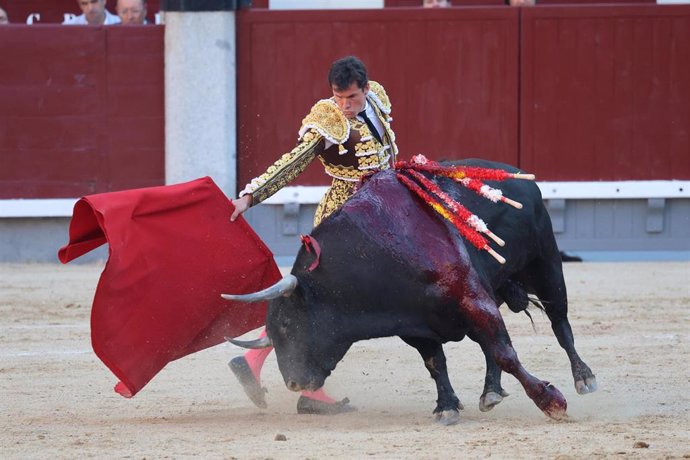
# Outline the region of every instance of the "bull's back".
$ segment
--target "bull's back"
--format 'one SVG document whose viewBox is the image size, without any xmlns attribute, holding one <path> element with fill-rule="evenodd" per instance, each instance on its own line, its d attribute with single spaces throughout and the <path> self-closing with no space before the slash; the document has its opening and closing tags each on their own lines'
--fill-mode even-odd
<svg viewBox="0 0 690 460">
<path fill-rule="evenodd" d="M 331 217 L 336 223 L 326 225 L 331 229 L 326 234 L 339 234 L 338 240 L 354 234 L 352 243 L 362 248 L 358 252 L 382 249 L 384 257 L 403 262 L 404 268 L 413 265 L 426 274 L 438 272 L 451 265 L 470 265 L 492 284 L 510 276 L 540 255 L 557 251 L 549 217 L 543 203 L 539 188 L 533 181 L 512 179 L 501 182 L 487 181 L 487 185 L 502 190 L 504 195 L 521 203 L 523 208 L 517 209 L 503 202 L 494 203 L 449 178 L 435 176 L 434 180 L 449 195 L 483 220 L 490 230 L 506 241 L 506 247 L 500 247 L 489 240 L 490 245 L 507 259 L 506 265 L 501 265 L 486 252 L 478 250 L 460 236 L 457 230 L 421 199 L 399 182 L 394 171 L 388 170 L 377 174 L 338 211 Z M 478 159 L 465 159 L 451 164 L 518 172 L 519 170 L 509 165 Z M 352 245 L 348 244 L 338 251 L 348 251 Z M 345 227 L 353 227 L 345 232 Z"/>
<path fill-rule="evenodd" d="M 299 271 L 300 285 L 304 279 L 317 293 L 322 303 L 337 306 L 338 314 L 346 317 L 350 328 L 367 331 L 356 339 L 396 335 L 447 340 L 460 340 L 466 332 L 468 323 L 458 307 L 458 301 L 466 296 L 469 282 L 476 282 L 467 253 L 434 211 L 419 202 L 392 174 L 377 174 L 367 185 L 344 205 L 315 228 L 312 235 L 320 244 L 321 254 L 318 269 L 307 271 L 313 257 L 302 249 L 295 264 Z M 353 322 L 366 322 L 360 326 L 352 325 Z"/>
<path fill-rule="evenodd" d="M 471 290 L 474 296 L 478 281 L 463 242 L 446 224 L 442 218 L 398 181 L 393 171 L 386 171 L 375 176 L 339 210 L 323 221 L 311 234 L 321 246 L 321 258 L 318 270 L 329 274 L 327 281 L 331 286 L 319 294 L 330 296 L 332 291 L 332 300 L 354 311 L 375 309 L 380 312 L 388 311 L 392 318 L 399 318 L 401 324 L 432 324 L 432 330 L 448 330 L 447 337 L 459 338 L 463 328 L 455 327 L 463 322 L 458 313 L 457 302 Z M 298 260 L 299 267 L 309 267 L 310 256 L 301 250 Z M 413 321 L 401 321 L 405 317 L 417 319 Z"/>
<path fill-rule="evenodd" d="M 462 245 L 458 248 L 458 241 L 454 234 L 450 233 L 444 220 L 434 211 L 398 181 L 393 171 L 386 171 L 376 175 L 354 196 L 345 204 L 336 217 L 339 228 L 351 227 L 349 233 L 354 234 L 359 244 L 370 251 L 380 251 L 379 257 L 400 262 L 406 268 L 414 268 L 421 273 L 433 272 L 452 264 L 458 264 L 458 259 L 463 256 Z"/>
<path fill-rule="evenodd" d="M 512 179 L 500 182 L 487 180 L 486 184 L 502 191 L 503 195 L 522 204 L 522 209 L 517 209 L 505 203 L 494 203 L 459 185 L 449 179 L 441 180 L 445 189 L 450 189 L 454 198 L 485 221 L 490 230 L 507 242 L 503 248 L 491 243 L 494 249 L 506 258 L 506 264 L 489 263 L 486 255 L 472 248 L 468 250 L 474 263 L 483 270 L 494 288 L 498 287 L 505 279 L 522 270 L 537 258 L 549 258 L 557 257 L 558 251 L 552 228 L 551 221 L 543 202 L 540 190 L 534 181 L 517 179 Z M 457 165 L 503 170 L 514 173 L 522 171 L 510 165 L 478 159 L 467 159 L 451 163 Z"/>
<path fill-rule="evenodd" d="M 383 317 L 397 318 L 401 328 L 404 324 L 429 325 L 425 331 L 398 330 L 395 335 L 435 333 L 449 340 L 461 339 L 466 321 L 459 312 L 458 304 L 463 298 L 492 295 L 496 283 L 520 270 L 537 251 L 538 235 L 533 222 L 541 204 L 541 196 L 536 185 L 527 181 L 512 180 L 497 184 L 509 197 L 523 202 L 524 208 L 519 211 L 504 203 L 492 203 L 449 179 L 437 178 L 438 183 L 454 198 L 485 220 L 492 230 L 508 242 L 505 248 L 493 247 L 506 257 L 508 263 L 501 265 L 486 252 L 477 250 L 467 242 L 435 211 L 398 181 L 394 171 L 385 171 L 375 175 L 337 211 L 315 228 L 312 235 L 320 245 L 321 253 L 318 268 L 310 272 L 314 255 L 302 249 L 299 254 L 293 272 L 297 271 L 301 282 L 318 286 L 319 296 L 325 303 L 336 304 L 356 317 L 366 317 L 362 312 L 374 310 Z M 496 163 L 467 161 L 468 166 L 499 167 Z"/>
</svg>

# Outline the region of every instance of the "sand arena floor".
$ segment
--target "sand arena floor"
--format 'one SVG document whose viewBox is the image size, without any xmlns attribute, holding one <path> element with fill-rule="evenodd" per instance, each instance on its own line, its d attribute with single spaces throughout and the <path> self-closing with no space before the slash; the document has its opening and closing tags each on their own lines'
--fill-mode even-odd
<svg viewBox="0 0 690 460">
<path fill-rule="evenodd" d="M 395 338 L 356 343 L 327 382 L 327 391 L 338 397 L 348 396 L 360 411 L 332 417 L 296 415 L 297 394 L 285 389 L 272 354 L 263 371 L 264 384 L 268 389 L 268 410 L 258 410 L 246 398 L 225 363 L 242 351 L 227 343 L 171 363 L 130 401 L 111 391 L 116 379 L 91 351 L 89 332 L 90 307 L 101 265 L 0 264 L 0 418 L 0 459 L 59 458 L 236 458 L 241 459 L 406 458 L 537 458 L 560 459 L 601 458 L 690 458 L 690 262 L 662 263 L 575 263 L 564 266 L 570 297 L 570 316 L 579 353 L 597 375 L 599 391 L 582 397 L 574 391 L 568 360 L 555 340 L 546 317 L 535 311 L 536 333 L 526 316 L 503 312 L 518 355 L 529 372 L 556 385 L 569 400 L 568 421 L 556 422 L 547 418 L 530 401 L 514 378 L 504 374 L 504 387 L 511 395 L 490 413 L 480 413 L 477 404 L 483 386 L 484 362 L 478 346 L 468 340 L 446 345 L 451 381 L 466 407 L 457 426 L 445 427 L 435 424 L 431 415 L 436 399 L 435 388 L 415 350 Z"/>
</svg>

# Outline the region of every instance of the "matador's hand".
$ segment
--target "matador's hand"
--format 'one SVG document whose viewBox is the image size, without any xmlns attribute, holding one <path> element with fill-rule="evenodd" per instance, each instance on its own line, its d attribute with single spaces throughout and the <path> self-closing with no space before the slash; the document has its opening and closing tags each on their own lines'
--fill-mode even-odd
<svg viewBox="0 0 690 460">
<path fill-rule="evenodd" d="M 252 201 L 252 197 L 251 193 L 237 199 L 232 200 L 233 206 L 234 204 L 235 209 L 230 219 L 231 221 L 235 221 L 239 215 L 243 213 L 251 207 Z"/>
</svg>

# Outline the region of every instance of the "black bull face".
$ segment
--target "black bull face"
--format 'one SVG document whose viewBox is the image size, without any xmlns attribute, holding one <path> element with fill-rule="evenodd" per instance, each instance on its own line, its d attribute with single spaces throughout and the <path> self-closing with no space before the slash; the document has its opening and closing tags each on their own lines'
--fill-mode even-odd
<svg viewBox="0 0 690 460">
<path fill-rule="evenodd" d="M 310 271 L 315 255 L 301 248 L 291 272 L 299 283 L 293 291 L 270 302 L 266 324 L 285 383 L 292 390 L 319 388 L 355 341 L 396 335 L 418 350 L 436 383 L 439 396 L 435 412 L 442 423 L 456 423 L 460 403 L 449 382 L 442 344 L 448 341 L 459 341 L 466 335 L 480 344 L 487 358 L 487 378 L 479 408 L 489 410 L 506 394 L 500 384 L 501 370 L 509 372 L 520 381 L 528 395 L 543 412 L 554 418 L 561 418 L 567 409 L 565 400 L 557 388 L 529 374 L 518 361 L 498 309 L 503 300 L 510 305 L 507 287 L 518 287 L 542 299 L 556 335 L 569 356 L 578 393 L 587 393 L 597 388 L 594 376 L 575 351 L 567 316 L 567 303 L 559 253 L 549 219 L 536 184 L 514 180 L 498 184 L 508 196 L 523 203 L 524 209 L 518 210 L 501 203 L 490 203 L 445 177 L 435 179 L 441 188 L 484 220 L 493 232 L 505 239 L 506 247 L 500 250 L 507 260 L 505 266 L 467 243 L 430 208 L 399 183 L 391 170 L 376 175 L 339 210 L 314 229 L 312 236 L 320 244 L 321 254 L 316 268 Z M 468 162 L 485 167 L 496 166 L 486 162 Z"/>
</svg>

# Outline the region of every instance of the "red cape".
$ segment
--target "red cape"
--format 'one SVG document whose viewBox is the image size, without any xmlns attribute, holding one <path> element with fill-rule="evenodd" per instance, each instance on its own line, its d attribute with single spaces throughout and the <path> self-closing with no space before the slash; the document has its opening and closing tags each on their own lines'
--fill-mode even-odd
<svg viewBox="0 0 690 460">
<path fill-rule="evenodd" d="M 96 289 L 91 316 L 92 345 L 96 354 L 120 380 L 114 389 L 127 398 L 135 395 L 169 362 L 224 341 L 224 336 L 237 336 L 263 325 L 267 304 L 241 304 L 220 299 L 221 292 L 242 293 L 254 292 L 275 283 L 281 276 L 269 250 L 241 216 L 234 222 L 229 221 L 234 206 L 209 177 L 182 184 L 91 195 L 81 198 L 75 205 L 69 231 L 69 244 L 59 250 L 59 260 L 64 264 L 108 242 L 109 257 Z"/>
</svg>

